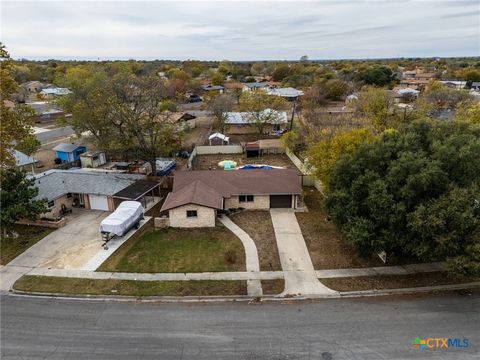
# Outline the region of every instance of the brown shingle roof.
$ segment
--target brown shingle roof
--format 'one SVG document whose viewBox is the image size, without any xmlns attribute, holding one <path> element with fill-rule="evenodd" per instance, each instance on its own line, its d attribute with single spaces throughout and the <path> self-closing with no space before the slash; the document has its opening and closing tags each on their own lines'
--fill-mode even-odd
<svg viewBox="0 0 480 360">
<path fill-rule="evenodd" d="M 264 195 L 301 194 L 301 175 L 297 170 L 287 169 L 271 169 L 269 170 L 211 170 L 189 171 L 176 171 L 174 178 L 173 190 L 168 196 L 161 210 L 163 211 L 191 203 L 219 209 L 223 207 L 223 198 L 227 198 L 233 195 Z"/>
<path fill-rule="evenodd" d="M 195 204 L 222 210 L 223 204 L 223 198 L 218 192 L 200 180 L 196 180 L 173 192 L 169 193 L 162 207 L 161 211 L 172 209 L 187 204 Z"/>
</svg>

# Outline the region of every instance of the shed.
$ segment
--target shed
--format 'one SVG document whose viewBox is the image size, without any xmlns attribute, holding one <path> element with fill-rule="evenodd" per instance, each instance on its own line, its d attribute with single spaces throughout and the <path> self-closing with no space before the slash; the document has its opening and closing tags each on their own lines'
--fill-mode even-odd
<svg viewBox="0 0 480 360">
<path fill-rule="evenodd" d="M 13 150 L 13 152 L 15 159 L 16 163 L 16 167 L 23 170 L 28 173 L 34 173 L 35 167 L 35 163 L 39 162 L 38 161 L 27 155 L 17 150 Z"/>
<path fill-rule="evenodd" d="M 87 167 L 91 168 L 95 168 L 105 164 L 106 162 L 106 157 L 104 152 L 98 151 L 96 152 L 87 152 L 83 153 L 80 155 L 81 167 L 83 168 Z"/>
<path fill-rule="evenodd" d="M 256 157 L 258 157 L 260 154 L 260 146 L 258 142 L 259 141 L 255 142 L 249 142 L 245 144 L 245 150 L 247 158 Z"/>
<path fill-rule="evenodd" d="M 86 153 L 87 149 L 84 145 L 74 144 L 61 143 L 53 148 L 56 154 L 56 157 L 60 159 L 62 163 L 68 162 L 72 162 L 80 159 L 80 154 Z"/>
<path fill-rule="evenodd" d="M 215 145 L 229 145 L 229 137 L 226 136 L 226 135 L 219 133 L 214 133 L 209 136 L 209 144 L 210 146 Z"/>
</svg>

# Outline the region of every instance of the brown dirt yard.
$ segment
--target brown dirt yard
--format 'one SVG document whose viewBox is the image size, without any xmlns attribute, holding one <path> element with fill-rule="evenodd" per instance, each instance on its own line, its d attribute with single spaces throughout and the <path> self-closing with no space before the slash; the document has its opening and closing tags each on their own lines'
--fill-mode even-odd
<svg viewBox="0 0 480 360">
<path fill-rule="evenodd" d="M 247 158 L 245 154 L 216 154 L 212 155 L 197 155 L 197 162 L 194 167 L 195 170 L 222 169 L 222 168 L 218 166 L 218 163 L 223 160 L 232 160 L 236 162 L 238 166 L 249 164 L 265 164 L 275 166 L 280 166 L 285 167 L 291 169 L 295 169 L 295 166 L 290 160 L 286 154 L 273 154 L 265 155 L 253 158 Z"/>
<path fill-rule="evenodd" d="M 231 215 L 230 218 L 234 222 L 252 237 L 257 247 L 261 271 L 278 271 L 282 270 L 272 222 L 270 214 L 268 211 L 249 211 L 247 210 Z"/>
<path fill-rule="evenodd" d="M 373 276 L 342 278 L 327 278 L 319 279 L 322 283 L 332 289 L 339 291 L 352 291 L 373 290 L 417 287 L 444 285 L 467 283 L 478 281 L 478 278 L 463 278 L 453 277 L 444 272 L 431 272 L 433 273 L 428 273 L 405 275 L 395 275 Z"/>
<path fill-rule="evenodd" d="M 326 220 L 327 214 L 324 204 L 323 196 L 314 187 L 303 187 L 303 198 L 309 212 L 300 213 L 296 213 L 297 218 L 315 269 L 319 270 L 325 269 L 355 268 L 380 266 L 384 265 L 379 258 L 364 259 L 359 256 L 353 246 L 346 241 L 334 223 Z"/>
</svg>

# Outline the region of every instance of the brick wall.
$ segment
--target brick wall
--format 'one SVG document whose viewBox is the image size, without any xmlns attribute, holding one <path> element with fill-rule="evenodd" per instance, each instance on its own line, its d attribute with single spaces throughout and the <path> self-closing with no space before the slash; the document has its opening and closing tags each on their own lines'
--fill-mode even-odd
<svg viewBox="0 0 480 360">
<path fill-rule="evenodd" d="M 237 208 L 241 207 L 247 209 L 270 209 L 270 199 L 269 195 L 254 195 L 254 202 L 239 202 L 239 196 L 234 196 L 225 199 L 225 208 L 228 209 L 233 208 Z"/>
<path fill-rule="evenodd" d="M 174 209 L 169 210 L 169 214 L 170 224 L 171 227 L 182 227 L 186 228 L 193 227 L 215 227 L 216 212 L 214 209 L 206 207 L 196 205 L 192 204 L 188 204 Z M 197 210 L 197 218 L 187 218 L 187 210 Z"/>
</svg>

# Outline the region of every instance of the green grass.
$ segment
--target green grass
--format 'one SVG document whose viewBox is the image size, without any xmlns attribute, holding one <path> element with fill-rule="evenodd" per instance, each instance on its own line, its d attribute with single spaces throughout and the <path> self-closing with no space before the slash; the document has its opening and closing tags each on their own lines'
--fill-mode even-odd
<svg viewBox="0 0 480 360">
<path fill-rule="evenodd" d="M 36 226 L 20 225 L 18 224 L 13 227 L 13 231 L 20 235 L 16 238 L 6 237 L 5 239 L 2 234 L 0 238 L 0 264 L 5 265 L 36 243 L 43 238 L 55 230 L 54 229 Z"/>
<path fill-rule="evenodd" d="M 139 272 L 150 273 L 165 272 L 169 273 L 182 272 L 211 272 L 234 271 L 245 271 L 245 255 L 242 243 L 234 234 L 224 227 L 218 226 L 214 228 L 206 228 L 184 229 L 172 228 L 150 231 L 138 238 L 128 241 L 101 266 L 97 271 Z"/>
<path fill-rule="evenodd" d="M 46 293 L 97 295 L 124 295 L 141 297 L 146 296 L 202 296 L 225 295 L 247 295 L 247 289 L 246 281 L 143 281 L 104 279 L 84 279 L 40 276 L 30 276 L 26 275 L 21 278 L 12 286 L 16 290 L 31 292 Z"/>
</svg>

